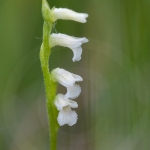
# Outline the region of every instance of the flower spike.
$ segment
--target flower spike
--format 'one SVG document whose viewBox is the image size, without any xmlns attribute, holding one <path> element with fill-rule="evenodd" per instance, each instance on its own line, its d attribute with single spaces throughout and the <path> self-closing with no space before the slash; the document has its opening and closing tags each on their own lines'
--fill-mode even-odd
<svg viewBox="0 0 150 150">
<path fill-rule="evenodd" d="M 55 21 L 59 19 L 66 20 L 71 20 L 76 21 L 82 23 L 86 23 L 87 20 L 86 19 L 88 16 L 88 14 L 84 13 L 78 13 L 72 10 L 65 8 L 54 8 L 53 10 L 52 8 L 53 20 Z"/>
<path fill-rule="evenodd" d="M 59 46 L 67 47 L 71 49 L 72 50 L 74 54 L 73 59 L 72 57 L 73 62 L 75 61 L 79 61 L 81 58 L 82 50 L 81 45 L 84 43 L 88 42 L 88 39 L 84 38 L 86 37 L 82 38 L 78 38 L 64 34 L 58 33 L 59 34 L 52 33 L 54 34 L 51 34 L 49 39 L 50 43 L 50 46 L 53 47 L 58 45 Z"/>
<path fill-rule="evenodd" d="M 78 21 L 76 22 L 85 23 L 87 20 L 88 14 L 84 13 L 79 13 L 69 9 L 65 8 L 56 8 L 54 7 L 51 9 L 47 1 L 48 0 L 42 0 L 42 15 L 44 20 L 43 29 L 43 38 L 40 51 L 40 58 L 41 66 L 43 74 L 45 88 L 46 94 L 46 101 L 49 127 L 50 135 L 50 149 L 52 150 L 56 150 L 57 140 L 57 136 L 59 127 L 64 125 L 66 124 L 70 126 L 74 125 L 77 122 L 78 116 L 76 112 L 71 109 L 73 108 L 77 108 L 78 104 L 73 99 L 77 98 L 80 95 L 81 91 L 81 87 L 75 83 L 78 82 L 83 81 L 82 77 L 78 75 L 69 72 L 63 69 L 59 68 L 54 69 L 50 73 L 49 68 L 49 58 L 51 54 L 52 50 L 52 47 L 57 46 L 61 46 L 66 47 L 72 50 L 73 52 L 73 59 L 72 57 L 73 62 L 78 61 L 81 59 L 82 51 L 82 44 L 88 42 L 88 39 L 84 37 L 83 38 L 79 38 L 59 33 L 58 34 L 52 33 L 52 31 L 54 24 L 58 19 L 67 20 Z M 63 95 L 64 94 L 57 94 L 56 96 L 57 88 L 57 82 L 66 87 L 67 91 L 67 93 Z"/>
</svg>

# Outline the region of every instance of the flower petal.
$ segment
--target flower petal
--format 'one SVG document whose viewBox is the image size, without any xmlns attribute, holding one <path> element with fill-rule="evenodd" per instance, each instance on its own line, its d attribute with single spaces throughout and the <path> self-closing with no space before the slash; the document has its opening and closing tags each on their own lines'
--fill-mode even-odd
<svg viewBox="0 0 150 150">
<path fill-rule="evenodd" d="M 62 94 L 58 94 L 55 99 L 55 104 L 58 110 L 62 110 L 64 107 L 69 106 L 72 108 L 77 108 L 78 106 L 78 104 L 76 102 L 65 97 L 66 96 Z"/>
<path fill-rule="evenodd" d="M 70 48 L 73 52 L 74 54 L 73 61 L 79 61 L 81 58 L 82 50 L 81 46 L 83 42 L 84 43 L 88 42 L 88 38 L 87 40 L 84 36 L 84 38 L 78 38 L 71 36 L 70 36 L 63 34 L 57 33 L 59 34 L 52 33 L 54 34 L 51 34 L 49 39 L 50 47 L 53 47 L 58 45 L 61 46 Z"/>
<path fill-rule="evenodd" d="M 63 108 L 64 107 L 68 105 L 69 101 L 68 99 L 65 100 L 63 95 L 62 94 L 58 94 L 55 99 L 55 104 L 58 110 L 62 110 Z"/>
<path fill-rule="evenodd" d="M 75 79 L 77 82 L 82 81 L 83 81 L 83 78 L 80 76 L 72 73 L 72 75 Z"/>
<path fill-rule="evenodd" d="M 81 91 L 81 87 L 79 85 L 75 84 L 74 86 L 68 87 L 67 88 L 67 92 L 65 96 L 65 98 L 69 98 L 74 99 L 78 97 L 80 95 Z"/>
<path fill-rule="evenodd" d="M 67 106 L 59 112 L 58 117 L 57 119 L 60 126 L 62 126 L 66 124 L 68 124 L 70 126 L 74 125 L 77 121 L 78 117 L 77 119 L 77 114 L 74 110 L 73 112 L 69 106 Z"/>
<path fill-rule="evenodd" d="M 72 10 L 65 8 L 55 8 L 52 10 L 53 16 L 53 20 L 55 21 L 59 19 L 67 20 L 71 20 L 76 21 L 81 23 L 85 23 L 86 21 L 87 16 L 88 18 L 88 14 L 84 13 L 78 13 Z"/>
<path fill-rule="evenodd" d="M 73 48 L 72 50 L 74 54 L 73 58 L 72 59 L 73 62 L 78 61 L 81 59 L 82 52 L 82 48 L 80 47 L 76 47 L 78 48 Z"/>
<path fill-rule="evenodd" d="M 60 68 L 55 68 L 57 69 L 52 70 L 52 76 L 54 80 L 59 82 L 61 84 L 66 87 L 71 86 L 73 86 L 76 81 L 82 81 L 83 80 L 80 76 L 69 72 L 65 70 Z"/>
</svg>

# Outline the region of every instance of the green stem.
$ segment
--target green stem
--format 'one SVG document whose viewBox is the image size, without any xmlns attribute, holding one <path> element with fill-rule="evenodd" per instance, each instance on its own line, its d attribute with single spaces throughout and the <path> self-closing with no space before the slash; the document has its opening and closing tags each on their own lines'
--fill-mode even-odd
<svg viewBox="0 0 150 150">
<path fill-rule="evenodd" d="M 49 124 L 50 134 L 50 150 L 56 150 L 57 141 L 57 137 L 59 126 L 57 120 L 58 112 L 55 105 L 54 106 L 54 101 L 56 93 L 57 87 L 57 83 L 52 80 L 52 75 L 50 74 L 49 67 L 49 59 L 51 51 L 51 49 L 49 45 L 49 37 L 51 32 L 52 24 L 53 23 L 44 21 L 43 30 L 43 42 L 41 46 L 40 55 L 41 66 L 43 73 L 45 87 L 46 95 L 46 101 Z"/>
</svg>

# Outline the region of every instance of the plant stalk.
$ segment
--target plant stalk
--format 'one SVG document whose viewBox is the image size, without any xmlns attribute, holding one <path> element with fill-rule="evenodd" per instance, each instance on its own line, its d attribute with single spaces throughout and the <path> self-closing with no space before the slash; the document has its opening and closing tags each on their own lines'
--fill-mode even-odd
<svg viewBox="0 0 150 150">
<path fill-rule="evenodd" d="M 57 142 L 57 137 L 59 126 L 57 120 L 58 112 L 55 105 L 54 106 L 54 101 L 56 93 L 57 87 L 57 83 L 52 80 L 52 75 L 50 74 L 49 67 L 49 59 L 51 52 L 51 50 L 49 42 L 49 38 L 51 31 L 52 27 L 52 24 L 53 23 L 44 21 L 43 30 L 43 42 L 41 46 L 40 53 L 40 58 L 42 71 L 43 73 L 44 81 L 46 96 L 46 103 L 47 107 L 48 121 L 49 125 L 50 139 L 50 150 L 56 150 Z"/>
</svg>

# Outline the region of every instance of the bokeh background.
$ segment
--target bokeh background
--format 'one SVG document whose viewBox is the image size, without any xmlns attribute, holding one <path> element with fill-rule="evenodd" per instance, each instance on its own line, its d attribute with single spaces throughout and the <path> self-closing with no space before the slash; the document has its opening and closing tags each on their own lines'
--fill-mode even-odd
<svg viewBox="0 0 150 150">
<path fill-rule="evenodd" d="M 148 0 L 52 0 L 48 0 L 50 6 L 63 7 L 69 8 L 79 12 L 85 12 L 89 14 L 88 23 L 82 24 L 76 22 L 58 20 L 52 32 L 57 32 L 64 33 L 78 37 L 88 37 L 89 43 L 83 45 L 83 53 L 81 61 L 72 63 L 72 51 L 66 48 L 60 47 L 54 47 L 50 59 L 50 69 L 58 67 L 63 68 L 69 71 L 82 76 L 84 80 L 81 84 L 82 89 L 82 93 L 76 100 L 80 106 L 75 110 L 79 116 L 78 123 L 72 127 L 66 126 L 61 127 L 58 138 L 58 150 L 150 150 L 150 95 L 150 88 L 150 1 Z M 39 58 L 39 52 L 42 39 L 42 29 L 43 21 L 41 13 L 41 0 L 32 0 L 0 0 L 0 66 L 1 70 L 0 77 L 0 150 L 49 150 L 49 140 L 43 81 Z M 58 92 L 65 93 L 65 88 L 59 85 Z"/>
</svg>

